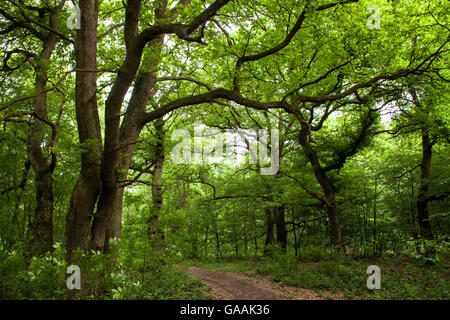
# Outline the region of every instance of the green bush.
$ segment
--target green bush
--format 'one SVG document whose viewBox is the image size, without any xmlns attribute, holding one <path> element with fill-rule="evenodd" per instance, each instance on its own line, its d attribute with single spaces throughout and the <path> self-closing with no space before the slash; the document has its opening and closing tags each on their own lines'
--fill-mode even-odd
<svg viewBox="0 0 450 320">
<path fill-rule="evenodd" d="M 25 269 L 25 263 L 23 257 L 16 251 L 9 252 L 5 251 L 0 251 L 0 299 L 21 299 L 21 283 L 20 272 Z"/>
<path fill-rule="evenodd" d="M 318 247 L 309 246 L 304 248 L 300 249 L 300 252 L 301 260 L 307 262 L 318 262 L 328 257 L 329 254 L 325 249 Z"/>
<path fill-rule="evenodd" d="M 20 274 L 23 280 L 23 294 L 28 299 L 63 299 L 67 291 L 65 277 L 66 267 L 66 262 L 60 257 L 49 252 L 47 252 L 44 256 L 39 258 L 35 257 L 32 258 L 30 265 L 27 269 L 22 271 Z"/>
</svg>

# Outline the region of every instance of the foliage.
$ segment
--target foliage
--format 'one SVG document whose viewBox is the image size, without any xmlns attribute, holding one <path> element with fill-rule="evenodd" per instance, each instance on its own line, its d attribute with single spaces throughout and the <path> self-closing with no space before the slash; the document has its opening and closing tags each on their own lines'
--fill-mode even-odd
<svg viewBox="0 0 450 320">
<path fill-rule="evenodd" d="M 371 0 L 349 1 L 320 0 L 186 1 L 88 1 L 100 5 L 97 23 L 86 32 L 67 29 L 67 7 L 51 7 L 55 1 L 1 1 L 0 5 L 0 299 L 201 299 L 206 288 L 180 267 L 185 264 L 207 262 L 218 268 L 252 269 L 257 274 L 269 275 L 273 281 L 320 290 L 344 291 L 349 297 L 399 299 L 448 299 L 448 252 L 449 244 L 450 136 L 449 1 Z M 224 162 L 176 164 L 171 153 L 179 141 L 171 138 L 178 128 L 190 133 L 189 146 L 212 147 L 206 129 L 215 128 L 230 139 L 230 130 L 241 130 L 237 149 L 223 148 Z M 261 156 L 256 164 L 250 151 L 273 151 L 276 142 L 273 134 L 264 142 L 255 142 L 261 129 L 279 130 L 279 170 L 273 175 L 261 175 Z M 384 271 L 383 290 L 370 292 L 363 286 L 367 264 L 378 262 Z M 67 258 L 82 269 L 82 290 L 73 293 L 66 290 Z M 369 28 L 367 7 L 375 4 L 381 9 L 381 28 Z M 72 251 L 71 234 L 85 250 Z M 94 10 L 86 11 L 82 21 L 95 17 Z M 222 4 L 217 11 L 209 12 L 211 3 Z M 97 41 L 88 49 L 85 39 Z M 192 160 L 202 156 L 191 150 Z"/>
</svg>

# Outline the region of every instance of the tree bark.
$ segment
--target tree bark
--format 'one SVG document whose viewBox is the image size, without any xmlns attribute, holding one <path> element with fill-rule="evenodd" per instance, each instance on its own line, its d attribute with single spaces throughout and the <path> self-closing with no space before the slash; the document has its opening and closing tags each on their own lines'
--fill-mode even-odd
<svg viewBox="0 0 450 320">
<path fill-rule="evenodd" d="M 159 63 L 159 56 L 163 42 L 163 35 L 155 37 L 148 43 L 148 50 L 153 53 L 147 58 L 150 62 L 143 63 L 142 70 L 138 74 L 130 101 L 122 124 L 120 124 L 120 116 L 121 104 L 138 68 L 141 55 L 136 56 L 135 48 L 132 43 L 137 35 L 137 24 L 140 8 L 140 1 L 133 2 L 134 10 L 127 10 L 127 24 L 125 34 L 127 45 L 127 56 L 108 98 L 105 104 L 105 136 L 104 155 L 102 159 L 101 171 L 102 191 L 99 197 L 99 203 L 92 227 L 92 233 L 91 248 L 105 252 L 109 250 L 109 240 L 111 236 L 120 237 L 123 189 L 119 185 L 120 181 L 126 180 L 129 167 L 136 143 L 145 122 L 141 121 L 145 113 L 148 101 L 155 93 L 155 86 L 156 70 Z M 156 18 L 161 19 L 165 13 L 167 1 L 162 1 L 161 5 L 156 11 Z"/>
<path fill-rule="evenodd" d="M 97 77 L 96 72 L 82 70 L 95 70 L 97 66 L 97 38 L 98 16 L 98 0 L 80 0 L 79 5 L 81 13 L 81 29 L 77 31 L 75 46 L 76 69 L 75 102 L 77 125 L 80 144 L 84 147 L 81 156 L 81 165 L 79 177 L 72 192 L 69 208 L 66 218 L 66 248 L 68 261 L 72 260 L 74 249 L 89 250 L 91 237 L 91 221 L 101 188 L 100 173 L 100 166 L 102 155 L 102 143 L 101 130 L 97 106 Z"/>
<path fill-rule="evenodd" d="M 43 93 L 35 98 L 33 107 L 35 117 L 32 124 L 27 144 L 27 156 L 35 174 L 34 178 L 36 191 L 36 206 L 31 226 L 33 235 L 31 247 L 33 254 L 41 255 L 48 251 L 53 251 L 53 205 L 54 205 L 52 176 L 56 163 L 56 155 L 51 151 L 51 156 L 47 156 L 43 148 L 44 142 L 48 145 L 51 141 L 45 141 L 45 137 L 49 129 L 56 130 L 49 125 L 47 110 L 47 94 Z M 35 92 L 37 93 L 45 91 L 47 83 L 50 59 L 58 41 L 58 37 L 55 33 L 49 32 L 42 41 L 42 50 L 38 58 L 35 69 Z M 50 27 L 56 30 L 57 26 L 57 19 L 60 7 L 52 8 L 48 18 Z"/>
<path fill-rule="evenodd" d="M 266 233 L 265 246 L 264 253 L 266 256 L 269 252 L 267 247 L 273 243 L 274 235 L 274 221 L 273 217 L 272 208 L 267 207 L 265 208 L 266 222 Z"/>
<path fill-rule="evenodd" d="M 156 132 L 155 136 L 156 140 L 155 149 L 155 163 L 153 172 L 152 189 L 152 205 L 150 215 L 148 221 L 148 234 L 154 246 L 159 252 L 163 252 L 165 245 L 164 241 L 165 237 L 164 233 L 160 225 L 159 221 L 163 206 L 162 187 L 162 178 L 165 155 L 164 154 L 164 140 L 165 138 L 164 123 L 163 119 L 159 118 L 154 122 Z"/>
<path fill-rule="evenodd" d="M 207 224 L 205 230 L 205 237 L 204 254 L 204 259 L 207 259 L 208 257 L 208 242 L 209 224 Z"/>
<path fill-rule="evenodd" d="M 429 219 L 428 202 L 428 194 L 430 187 L 430 175 L 432 156 L 432 143 L 426 128 L 422 129 L 422 130 L 422 150 L 421 173 L 421 178 L 417 201 L 418 221 L 420 234 L 423 238 L 431 240 L 434 238 L 433 236 L 431 224 Z"/>
<path fill-rule="evenodd" d="M 155 92 L 154 87 L 156 75 L 153 71 L 148 73 L 144 72 L 138 75 L 127 110 L 120 128 L 120 157 L 117 170 L 120 174 L 116 182 L 119 185 L 116 191 L 114 212 L 109 219 L 110 220 L 106 227 L 106 231 L 104 243 L 104 252 L 110 252 L 109 241 L 110 238 L 120 238 L 122 226 L 122 203 L 125 187 L 119 186 L 121 182 L 125 183 L 128 176 L 128 172 L 133 154 L 135 149 L 135 145 L 142 130 L 142 125 L 139 121 L 140 117 L 145 111 L 148 100 L 153 96 Z"/>
<path fill-rule="evenodd" d="M 286 251 L 287 243 L 287 235 L 285 217 L 285 209 L 284 205 L 274 208 L 274 213 L 276 218 L 277 234 L 277 243 L 281 244 L 281 248 L 284 252 Z"/>
<path fill-rule="evenodd" d="M 221 256 L 220 238 L 219 232 L 218 230 L 215 231 L 216 245 L 216 259 L 218 260 Z"/>
<path fill-rule="evenodd" d="M 338 217 L 337 204 L 335 200 L 335 189 L 331 181 L 326 174 L 319 161 L 316 151 L 311 146 L 309 138 L 310 132 L 309 124 L 305 122 L 301 122 L 301 131 L 299 137 L 299 141 L 312 167 L 314 174 L 324 193 L 324 197 L 321 200 L 326 204 L 331 240 L 332 244 L 342 251 L 344 247 L 342 232 Z"/>
<path fill-rule="evenodd" d="M 292 209 L 292 224 L 294 240 L 294 248 L 295 256 L 298 256 L 298 249 L 299 245 L 297 241 L 296 224 L 295 220 L 294 209 Z"/>
</svg>

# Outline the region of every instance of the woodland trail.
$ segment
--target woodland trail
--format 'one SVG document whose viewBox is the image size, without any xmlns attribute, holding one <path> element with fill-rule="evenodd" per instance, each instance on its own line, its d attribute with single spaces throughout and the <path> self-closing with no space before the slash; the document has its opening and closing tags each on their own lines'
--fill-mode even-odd
<svg viewBox="0 0 450 320">
<path fill-rule="evenodd" d="M 210 295 L 213 299 L 220 300 L 314 300 L 337 299 L 346 299 L 342 294 L 330 293 L 320 293 L 313 290 L 287 286 L 275 283 L 264 277 L 256 277 L 234 272 L 216 272 L 200 267 L 189 267 L 188 273 L 201 279 L 203 283 L 211 288 Z"/>
</svg>

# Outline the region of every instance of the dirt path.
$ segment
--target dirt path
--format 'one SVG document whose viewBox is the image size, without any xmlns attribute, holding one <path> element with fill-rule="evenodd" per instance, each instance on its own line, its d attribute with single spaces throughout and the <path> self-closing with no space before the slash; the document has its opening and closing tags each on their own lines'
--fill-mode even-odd
<svg viewBox="0 0 450 320">
<path fill-rule="evenodd" d="M 344 299 L 343 295 L 329 293 L 325 294 L 321 294 L 312 290 L 286 286 L 271 282 L 268 278 L 253 277 L 242 274 L 231 272 L 214 272 L 201 267 L 191 267 L 187 270 L 190 274 L 199 278 L 207 285 L 211 288 L 210 294 L 214 299 L 221 300 L 312 300 L 335 299 Z"/>
</svg>

